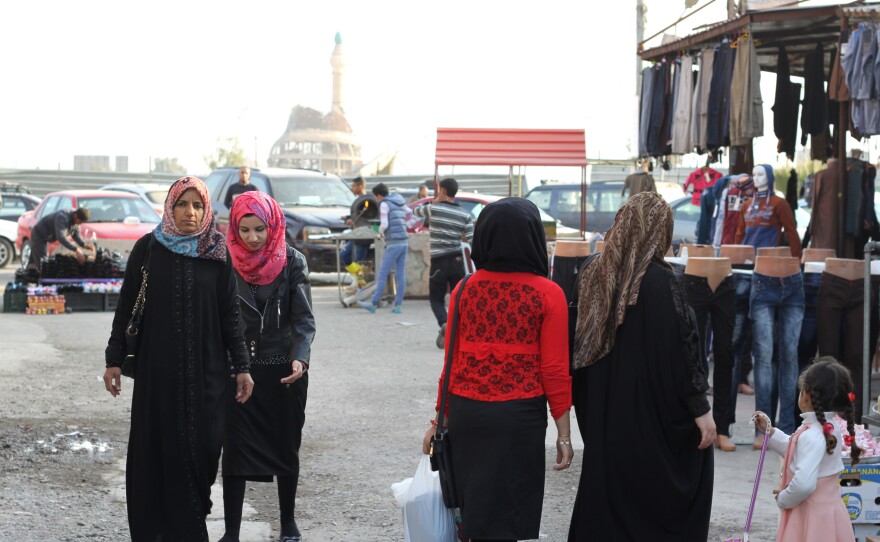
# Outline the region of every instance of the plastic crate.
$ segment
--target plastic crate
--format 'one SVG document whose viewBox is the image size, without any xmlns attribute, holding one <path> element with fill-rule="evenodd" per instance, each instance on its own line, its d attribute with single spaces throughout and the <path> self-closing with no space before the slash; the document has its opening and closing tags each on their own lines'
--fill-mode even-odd
<svg viewBox="0 0 880 542">
<path fill-rule="evenodd" d="M 64 295 L 66 308 L 73 312 L 94 311 L 104 311 L 105 302 L 104 298 L 104 294 L 98 293 L 66 292 Z"/>
<path fill-rule="evenodd" d="M 104 300 L 103 311 L 115 311 L 117 305 L 119 300 L 119 293 L 104 293 Z"/>
<path fill-rule="evenodd" d="M 27 293 L 22 291 L 14 291 L 8 290 L 4 292 L 3 309 L 3 313 L 25 313 L 27 308 Z"/>
</svg>

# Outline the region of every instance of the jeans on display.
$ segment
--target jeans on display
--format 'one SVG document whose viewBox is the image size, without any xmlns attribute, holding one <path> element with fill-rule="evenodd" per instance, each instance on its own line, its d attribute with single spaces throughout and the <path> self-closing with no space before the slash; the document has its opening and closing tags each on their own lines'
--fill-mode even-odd
<svg viewBox="0 0 880 542">
<path fill-rule="evenodd" d="M 779 408 L 778 413 L 778 427 L 783 431 L 790 434 L 794 431 L 794 410 L 797 398 L 798 359 L 797 350 L 804 312 L 804 293 L 803 278 L 801 273 L 785 277 L 772 277 L 753 273 L 749 315 L 752 321 L 754 366 L 756 395 L 755 399 L 756 409 L 771 414 L 773 383 L 773 363 L 774 350 L 778 353 L 778 370 L 777 375 Z M 774 326 L 778 317 L 778 340 L 774 342 Z"/>
<path fill-rule="evenodd" d="M 367 260 L 369 252 L 369 243 L 357 243 L 350 239 L 345 245 L 340 253 L 340 257 L 343 267 L 350 265 L 353 261 L 362 262 Z M 354 259 L 352 259 L 352 253 L 354 253 Z"/>
<path fill-rule="evenodd" d="M 733 367 L 732 336 L 735 319 L 736 298 L 733 277 L 726 277 L 713 292 L 710 288 L 707 278 L 685 274 L 682 278 L 688 301 L 695 313 L 702 347 L 706 345 L 709 327 L 712 332 L 712 348 L 714 360 L 713 383 L 713 403 L 712 410 L 718 434 L 729 436 L 729 427 L 733 417 L 730 402 L 730 390 L 733 386 L 732 379 Z"/>
<path fill-rule="evenodd" d="M 447 322 L 447 313 L 445 302 L 447 291 L 451 291 L 465 275 L 464 262 L 460 253 L 452 253 L 431 258 L 429 285 L 429 299 L 431 308 L 440 327 Z"/>
<path fill-rule="evenodd" d="M 731 393 L 731 404 L 732 422 L 735 421 L 738 387 L 739 383 L 747 383 L 748 372 L 751 368 L 751 348 L 744 354 L 745 347 L 751 344 L 751 321 L 749 317 L 749 312 L 752 274 L 734 272 L 732 276 L 735 290 L 735 321 L 732 340 L 733 364 L 732 378 L 733 382 Z"/>
<path fill-rule="evenodd" d="M 389 241 L 385 247 L 376 281 L 376 288 L 372 298 L 372 304 L 377 307 L 384 292 L 388 277 L 392 268 L 395 270 L 395 282 L 396 290 L 394 302 L 395 307 L 401 306 L 404 298 L 405 286 L 406 258 L 408 250 L 408 243 L 405 239 L 401 241 Z"/>
</svg>

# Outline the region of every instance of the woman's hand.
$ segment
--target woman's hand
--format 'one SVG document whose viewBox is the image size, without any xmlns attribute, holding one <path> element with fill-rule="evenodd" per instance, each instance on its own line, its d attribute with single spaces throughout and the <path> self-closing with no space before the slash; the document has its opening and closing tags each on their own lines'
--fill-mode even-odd
<svg viewBox="0 0 880 542">
<path fill-rule="evenodd" d="M 557 438 L 556 445 L 557 451 L 556 464 L 553 468 L 553 470 L 560 471 L 569 468 L 573 459 L 574 454 L 570 435 L 561 435 Z"/>
<path fill-rule="evenodd" d="M 423 438 L 422 449 L 422 453 L 427 456 L 430 452 L 430 447 L 431 441 L 435 434 L 437 430 L 433 427 L 429 427 Z"/>
<path fill-rule="evenodd" d="M 122 375 L 120 367 L 108 367 L 105 371 L 103 378 L 106 390 L 114 397 L 118 396 L 121 392 L 122 387 L 121 384 L 121 379 Z"/>
<path fill-rule="evenodd" d="M 307 369 L 307 365 L 303 362 L 299 360 L 295 360 L 291 362 L 292 372 L 290 376 L 281 379 L 280 382 L 283 384 L 291 384 L 293 383 L 304 375 Z"/>
<path fill-rule="evenodd" d="M 775 430 L 772 426 L 772 424 L 768 416 L 764 413 L 760 411 L 756 411 L 751 420 L 754 424 L 756 429 L 762 433 L 765 433 L 771 436 Z"/>
<path fill-rule="evenodd" d="M 698 449 L 704 449 L 712 445 L 717 435 L 715 422 L 710 411 L 695 419 L 695 422 L 701 433 L 701 440 L 698 446 Z"/>
<path fill-rule="evenodd" d="M 254 385 L 254 381 L 249 373 L 240 373 L 236 375 L 236 382 L 237 386 L 235 398 L 236 402 L 243 404 L 249 399 L 252 393 Z"/>
</svg>

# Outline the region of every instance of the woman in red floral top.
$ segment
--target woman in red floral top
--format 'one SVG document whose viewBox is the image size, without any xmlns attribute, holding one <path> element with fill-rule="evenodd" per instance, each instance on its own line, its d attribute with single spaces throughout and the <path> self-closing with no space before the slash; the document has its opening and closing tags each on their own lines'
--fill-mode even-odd
<svg viewBox="0 0 880 542">
<path fill-rule="evenodd" d="M 450 346 L 448 332 L 446 348 L 454 348 L 447 413 L 448 432 L 462 518 L 461 533 L 472 541 L 538 539 L 544 490 L 545 448 L 548 403 L 558 433 L 555 471 L 569 468 L 573 457 L 570 432 L 571 381 L 569 370 L 567 302 L 561 288 L 547 278 L 548 264 L 545 235 L 537 206 L 521 198 L 505 198 L 487 206 L 481 213 L 475 229 L 473 259 L 478 271 L 468 280 L 461 298 L 455 344 Z M 428 430 L 422 445 L 425 454 L 434 429 Z M 450 314 L 454 314 L 456 296 L 461 283 L 451 295 Z"/>
</svg>

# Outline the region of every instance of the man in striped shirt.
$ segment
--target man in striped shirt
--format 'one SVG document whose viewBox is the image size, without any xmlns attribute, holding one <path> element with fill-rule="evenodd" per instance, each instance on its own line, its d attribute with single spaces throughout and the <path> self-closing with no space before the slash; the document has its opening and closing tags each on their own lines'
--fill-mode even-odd
<svg viewBox="0 0 880 542">
<path fill-rule="evenodd" d="M 451 177 L 441 180 L 433 202 L 419 205 L 412 210 L 416 216 L 428 219 L 429 224 L 430 256 L 429 301 L 440 328 L 436 343 L 438 348 L 444 348 L 444 343 L 447 319 L 447 312 L 445 304 L 445 295 L 464 277 L 465 271 L 461 242 L 465 238 L 469 244 L 473 239 L 473 218 L 470 212 L 458 205 L 454 200 L 458 187 L 457 181 Z"/>
</svg>

